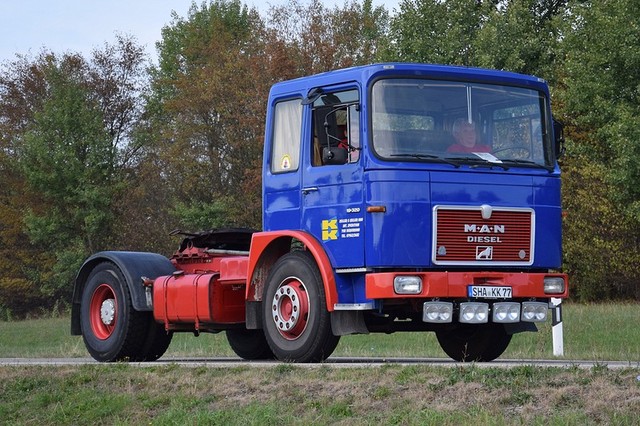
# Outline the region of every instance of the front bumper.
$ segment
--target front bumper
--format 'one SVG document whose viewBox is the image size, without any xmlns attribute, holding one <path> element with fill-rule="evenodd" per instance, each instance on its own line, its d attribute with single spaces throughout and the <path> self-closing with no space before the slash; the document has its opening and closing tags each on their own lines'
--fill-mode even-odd
<svg viewBox="0 0 640 426">
<path fill-rule="evenodd" d="M 551 298 L 568 298 L 568 279 L 566 274 L 553 273 L 499 272 L 444 272 L 391 272 L 367 274 L 365 282 L 365 294 L 368 299 L 395 299 L 418 298 L 443 298 L 468 299 L 468 286 L 503 286 L 512 288 L 512 299 Z M 394 279 L 399 276 L 408 276 L 419 277 L 422 282 L 421 291 L 413 294 L 398 294 L 394 288 Z M 559 293 L 545 293 L 544 280 L 549 277 L 561 278 L 565 283 L 563 291 Z"/>
<path fill-rule="evenodd" d="M 366 298 L 377 300 L 398 301 L 418 298 L 423 299 L 423 322 L 432 323 L 447 323 L 456 322 L 473 324 L 492 323 L 544 322 L 547 318 L 548 302 L 552 297 L 561 299 L 568 297 L 568 280 L 566 274 L 538 273 L 483 272 L 388 272 L 368 274 L 365 283 Z"/>
</svg>

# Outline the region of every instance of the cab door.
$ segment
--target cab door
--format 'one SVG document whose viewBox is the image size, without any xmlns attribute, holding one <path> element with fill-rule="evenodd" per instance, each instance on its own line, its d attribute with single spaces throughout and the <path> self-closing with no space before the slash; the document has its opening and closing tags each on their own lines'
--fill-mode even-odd
<svg viewBox="0 0 640 426">
<path fill-rule="evenodd" d="M 301 97 L 290 97 L 273 100 L 268 110 L 266 136 L 269 149 L 265 151 L 263 166 L 263 230 L 269 231 L 297 229 L 301 219 L 301 160 L 301 147 L 303 124 L 303 109 Z"/>
<path fill-rule="evenodd" d="M 347 88 L 339 90 L 316 90 L 322 93 L 313 103 L 308 106 L 305 123 L 308 136 L 302 163 L 303 170 L 301 194 L 302 214 L 301 228 L 314 235 L 323 244 L 334 268 L 352 268 L 364 266 L 365 216 L 363 189 L 363 178 L 361 156 L 361 137 L 360 124 L 362 120 L 359 101 L 359 92 L 357 88 Z"/>
</svg>

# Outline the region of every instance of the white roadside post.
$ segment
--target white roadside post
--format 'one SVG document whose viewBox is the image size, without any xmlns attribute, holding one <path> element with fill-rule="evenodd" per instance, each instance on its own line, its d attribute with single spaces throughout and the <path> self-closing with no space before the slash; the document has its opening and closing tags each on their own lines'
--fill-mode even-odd
<svg viewBox="0 0 640 426">
<path fill-rule="evenodd" d="M 552 308 L 552 330 L 553 352 L 553 356 L 560 357 L 564 356 L 563 339 L 562 307 L 562 299 L 558 298 L 551 298 L 550 305 L 551 310 Z"/>
</svg>

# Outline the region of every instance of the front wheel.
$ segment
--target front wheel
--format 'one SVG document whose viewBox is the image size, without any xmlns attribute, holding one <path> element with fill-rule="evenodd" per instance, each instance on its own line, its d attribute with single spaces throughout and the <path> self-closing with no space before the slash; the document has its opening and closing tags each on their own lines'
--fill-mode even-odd
<svg viewBox="0 0 640 426">
<path fill-rule="evenodd" d="M 98 361 L 106 362 L 128 360 L 137 360 L 140 356 L 152 358 L 156 357 L 158 350 L 154 348 L 153 354 L 141 353 L 146 350 L 145 343 L 152 343 L 147 340 L 150 323 L 149 312 L 137 312 L 133 308 L 127 285 L 121 272 L 115 265 L 109 262 L 105 262 L 97 265 L 90 274 L 84 288 L 81 303 L 81 313 L 80 317 L 83 340 L 91 356 Z"/>
<path fill-rule="evenodd" d="M 504 326 L 497 324 L 490 323 L 477 325 L 461 324 L 453 328 L 436 332 L 437 339 L 441 347 L 448 356 L 457 361 L 464 362 L 478 361 L 479 362 L 486 362 L 491 361 L 497 358 L 505 351 L 509 344 L 512 336 L 505 331 Z"/>
<path fill-rule="evenodd" d="M 320 273 L 313 257 L 307 251 L 294 251 L 283 256 L 275 263 L 268 276 L 263 301 L 263 320 L 265 337 L 274 355 L 280 360 L 296 362 L 319 362 L 329 357 L 339 342 L 339 336 L 332 335 L 330 315 L 326 308 L 326 297 Z"/>
</svg>

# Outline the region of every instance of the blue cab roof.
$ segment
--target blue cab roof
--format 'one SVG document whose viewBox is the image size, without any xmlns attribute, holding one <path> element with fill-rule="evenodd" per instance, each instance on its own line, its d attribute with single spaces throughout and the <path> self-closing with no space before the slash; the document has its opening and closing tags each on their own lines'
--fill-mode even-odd
<svg viewBox="0 0 640 426">
<path fill-rule="evenodd" d="M 358 82 L 365 87 L 373 80 L 383 77 L 416 77 L 498 84 L 526 87 L 543 92 L 548 95 L 548 88 L 545 80 L 537 77 L 505 71 L 457 66 L 411 63 L 379 63 L 336 70 L 276 83 L 271 90 L 271 98 L 293 93 L 305 93 L 312 88 L 352 81 Z"/>
</svg>

